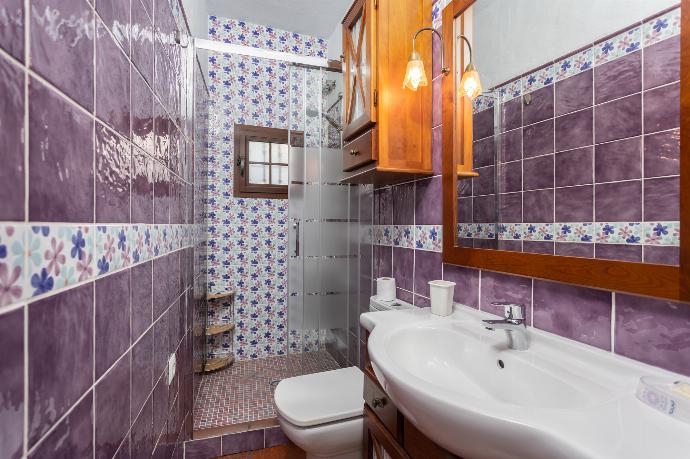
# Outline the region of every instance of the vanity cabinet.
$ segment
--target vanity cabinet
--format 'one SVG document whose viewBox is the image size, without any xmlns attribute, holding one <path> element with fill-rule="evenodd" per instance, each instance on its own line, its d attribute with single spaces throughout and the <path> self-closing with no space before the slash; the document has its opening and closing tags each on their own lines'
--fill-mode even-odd
<svg viewBox="0 0 690 459">
<path fill-rule="evenodd" d="M 402 85 L 408 60 L 412 49 L 412 38 L 417 30 L 431 25 L 431 0 L 355 0 L 342 22 L 344 95 L 343 114 L 343 159 L 344 183 L 389 184 L 412 180 L 416 176 L 432 176 L 431 139 L 432 115 L 431 84 L 414 91 L 403 89 Z M 424 61 L 428 78 L 431 83 L 431 33 L 418 36 L 417 49 Z"/>
</svg>

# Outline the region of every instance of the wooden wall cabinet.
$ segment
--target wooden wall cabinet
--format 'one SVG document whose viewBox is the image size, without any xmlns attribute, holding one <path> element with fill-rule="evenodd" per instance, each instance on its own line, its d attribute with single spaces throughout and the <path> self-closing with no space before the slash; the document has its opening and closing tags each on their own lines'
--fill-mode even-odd
<svg viewBox="0 0 690 459">
<path fill-rule="evenodd" d="M 344 183 L 359 183 L 389 184 L 410 180 L 416 176 L 432 176 L 431 139 L 432 117 L 432 99 L 431 84 L 416 91 L 404 90 L 402 85 L 408 60 L 412 49 L 412 37 L 419 28 L 431 26 L 431 0 L 355 0 L 342 23 L 343 35 L 343 76 L 344 80 L 343 129 L 343 157 Z M 432 77 L 431 34 L 425 32 L 417 40 L 417 49 L 425 63 L 427 76 L 430 82 Z"/>
</svg>

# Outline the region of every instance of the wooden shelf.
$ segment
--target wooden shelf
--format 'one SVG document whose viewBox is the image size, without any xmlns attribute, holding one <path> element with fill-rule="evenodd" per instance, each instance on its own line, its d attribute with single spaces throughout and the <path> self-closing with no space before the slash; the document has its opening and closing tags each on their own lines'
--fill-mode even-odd
<svg viewBox="0 0 690 459">
<path fill-rule="evenodd" d="M 206 298 L 210 301 L 212 300 L 216 300 L 225 298 L 230 297 L 234 295 L 234 291 L 228 291 L 230 292 L 226 292 L 217 294 L 207 294 Z"/>
<path fill-rule="evenodd" d="M 234 356 L 229 356 L 227 357 L 208 359 L 205 366 L 204 371 L 207 372 L 215 371 L 226 367 L 230 365 L 234 362 Z"/>
<path fill-rule="evenodd" d="M 206 336 L 210 336 L 223 333 L 229 331 L 233 330 L 235 326 L 233 322 L 225 324 L 212 324 L 207 327 L 206 332 Z"/>
</svg>

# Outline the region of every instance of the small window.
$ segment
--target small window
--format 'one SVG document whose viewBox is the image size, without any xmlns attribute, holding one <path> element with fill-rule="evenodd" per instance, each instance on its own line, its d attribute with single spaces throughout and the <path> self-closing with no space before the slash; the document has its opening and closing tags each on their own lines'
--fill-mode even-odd
<svg viewBox="0 0 690 459">
<path fill-rule="evenodd" d="M 234 196 L 239 197 L 277 198 L 287 199 L 288 195 L 289 134 L 288 130 L 241 125 L 235 125 L 235 159 Z M 293 133 L 293 139 L 301 139 L 301 133 Z"/>
</svg>

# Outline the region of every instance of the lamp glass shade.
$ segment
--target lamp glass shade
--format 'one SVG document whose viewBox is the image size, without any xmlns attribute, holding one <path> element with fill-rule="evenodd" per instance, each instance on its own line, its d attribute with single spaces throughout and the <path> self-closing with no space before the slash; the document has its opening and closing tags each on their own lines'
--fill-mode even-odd
<svg viewBox="0 0 690 459">
<path fill-rule="evenodd" d="M 475 68 L 472 66 L 468 66 L 468 67 L 463 74 L 460 84 L 459 91 L 462 96 L 466 96 L 471 99 L 474 99 L 482 93 L 482 87 L 479 75 Z"/>
<path fill-rule="evenodd" d="M 403 88 L 407 88 L 416 91 L 421 86 L 427 86 L 428 82 L 424 67 L 424 62 L 420 59 L 410 59 L 408 62 L 405 76 L 403 84 Z"/>
</svg>

